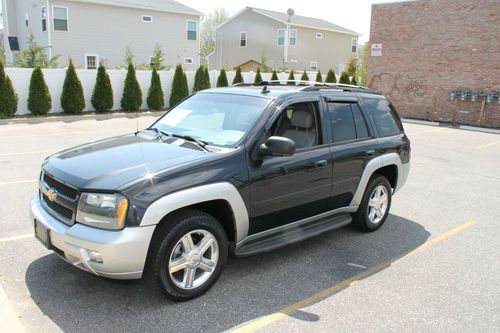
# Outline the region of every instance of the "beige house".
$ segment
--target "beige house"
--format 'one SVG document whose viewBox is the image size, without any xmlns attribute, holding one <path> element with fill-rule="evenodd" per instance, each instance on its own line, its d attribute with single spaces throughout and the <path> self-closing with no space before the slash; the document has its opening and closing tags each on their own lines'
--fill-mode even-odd
<svg viewBox="0 0 500 333">
<path fill-rule="evenodd" d="M 231 69 L 252 60 L 260 63 L 264 57 L 269 67 L 276 68 L 284 67 L 299 70 L 319 70 L 325 72 L 332 67 L 338 74 L 344 70 L 345 65 L 352 56 L 357 56 L 359 34 L 329 22 L 319 19 L 297 15 L 290 16 L 286 13 L 278 12 L 250 7 L 246 7 L 218 27 L 216 31 L 216 49 L 209 57 L 209 68 L 214 69 Z"/>
<path fill-rule="evenodd" d="M 68 56 L 72 58 L 77 67 L 95 69 L 102 59 L 111 68 L 124 64 L 125 50 L 127 46 L 131 48 L 135 56 L 136 63 L 149 64 L 156 42 L 161 45 L 165 54 L 165 63 L 171 65 L 181 63 L 188 69 L 194 69 L 200 65 L 199 53 L 200 47 L 199 22 L 203 14 L 178 2 L 170 0 L 2 0 L 6 53 L 8 61 L 14 61 L 13 53 L 18 44 L 20 49 L 26 48 L 26 38 L 31 30 L 38 44 L 45 46 L 49 56 L 60 55 L 59 65 L 63 66 L 67 61 Z"/>
</svg>

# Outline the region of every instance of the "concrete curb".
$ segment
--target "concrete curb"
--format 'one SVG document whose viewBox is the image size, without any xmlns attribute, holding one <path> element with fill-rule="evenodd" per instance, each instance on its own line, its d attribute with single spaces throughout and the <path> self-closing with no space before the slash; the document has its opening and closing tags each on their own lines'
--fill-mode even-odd
<svg viewBox="0 0 500 333">
<path fill-rule="evenodd" d="M 43 116 L 45 117 L 37 117 L 33 116 L 29 117 L 19 117 L 4 119 L 0 119 L 0 126 L 4 125 L 23 124 L 37 124 L 49 122 L 74 122 L 82 120 L 95 120 L 99 121 L 112 119 L 119 118 L 126 118 L 133 119 L 137 117 L 137 116 L 141 117 L 150 116 L 159 117 L 167 111 L 141 111 L 137 113 L 135 112 L 131 112 L 127 113 L 125 112 L 103 113 L 92 113 L 77 115 L 56 115 L 58 114 Z"/>
<path fill-rule="evenodd" d="M 470 131 L 480 132 L 500 135 L 500 129 L 492 128 L 479 127 L 467 125 L 455 125 L 455 126 L 450 123 L 421 120 L 408 118 L 401 118 L 404 123 L 418 124 L 421 125 L 431 126 L 452 128 Z"/>
</svg>

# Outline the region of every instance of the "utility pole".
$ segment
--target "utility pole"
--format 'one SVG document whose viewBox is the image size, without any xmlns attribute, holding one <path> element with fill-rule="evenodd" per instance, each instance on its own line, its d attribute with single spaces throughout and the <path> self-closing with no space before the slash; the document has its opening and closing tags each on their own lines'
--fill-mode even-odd
<svg viewBox="0 0 500 333">
<path fill-rule="evenodd" d="M 289 31 L 291 18 L 295 13 L 293 9 L 291 8 L 290 7 L 287 11 L 288 16 L 288 20 L 287 20 L 285 37 L 284 46 L 284 56 L 285 68 L 288 61 L 288 55 L 289 35 Z"/>
</svg>

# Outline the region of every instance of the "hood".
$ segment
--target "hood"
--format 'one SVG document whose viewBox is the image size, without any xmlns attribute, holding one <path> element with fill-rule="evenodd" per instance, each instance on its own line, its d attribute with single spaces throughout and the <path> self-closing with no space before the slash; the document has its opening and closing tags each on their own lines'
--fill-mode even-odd
<svg viewBox="0 0 500 333">
<path fill-rule="evenodd" d="M 158 141 L 151 141 L 152 137 L 140 133 L 121 136 L 79 146 L 52 155 L 44 162 L 43 170 L 57 178 L 80 189 L 95 190 L 116 190 L 122 185 L 144 177 L 149 174 L 184 165 L 213 157 L 215 153 L 206 152 Z"/>
</svg>

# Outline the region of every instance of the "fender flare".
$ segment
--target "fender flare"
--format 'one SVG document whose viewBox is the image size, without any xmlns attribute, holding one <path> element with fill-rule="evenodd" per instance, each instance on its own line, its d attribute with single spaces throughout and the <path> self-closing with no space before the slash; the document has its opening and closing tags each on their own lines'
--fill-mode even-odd
<svg viewBox="0 0 500 333">
<path fill-rule="evenodd" d="M 153 202 L 147 209 L 141 221 L 140 226 L 144 226 L 155 225 L 159 223 L 163 217 L 178 209 L 200 203 L 215 200 L 224 200 L 228 202 L 234 215 L 234 224 L 236 242 L 240 241 L 248 235 L 249 223 L 249 216 L 244 202 L 241 196 L 235 187 L 231 184 L 226 182 L 217 183 L 199 186 L 183 190 L 166 195 Z"/>
</svg>

